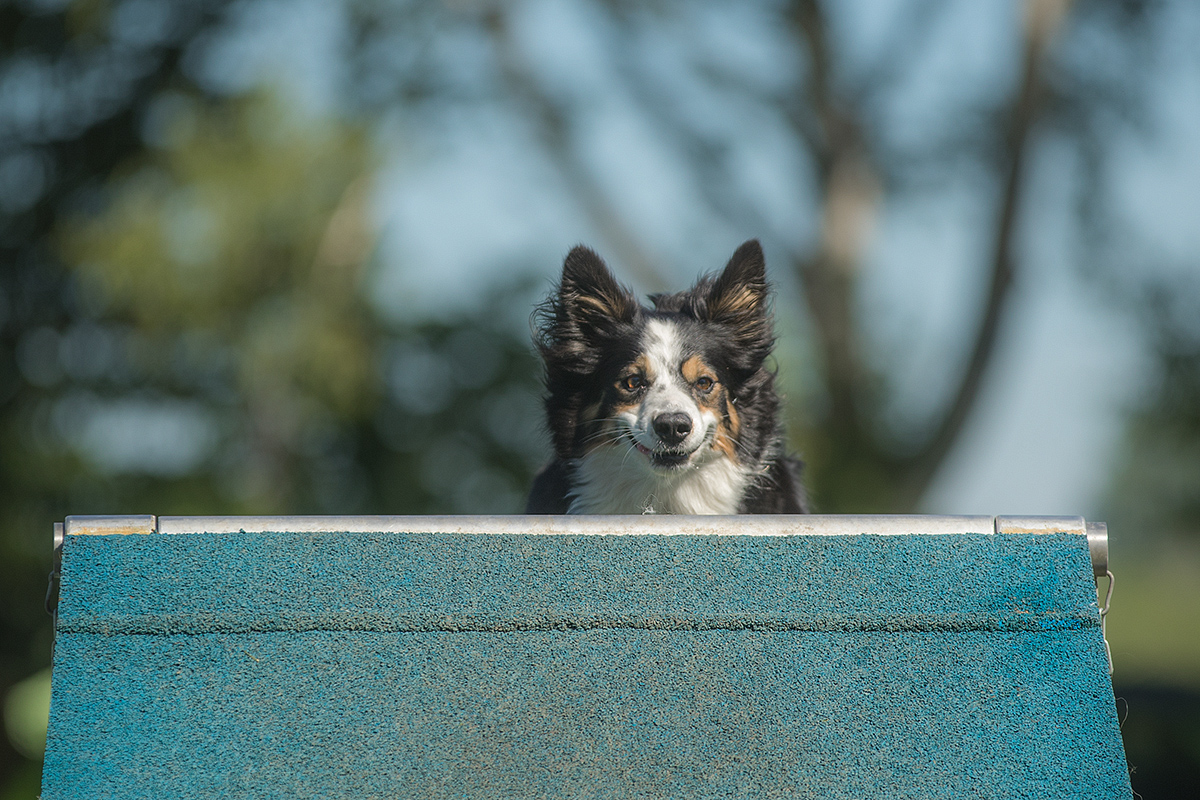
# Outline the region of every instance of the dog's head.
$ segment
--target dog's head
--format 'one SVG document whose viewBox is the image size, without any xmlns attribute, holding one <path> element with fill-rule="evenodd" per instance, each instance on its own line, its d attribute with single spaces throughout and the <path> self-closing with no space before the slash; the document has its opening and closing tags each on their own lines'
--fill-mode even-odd
<svg viewBox="0 0 1200 800">
<path fill-rule="evenodd" d="M 538 345 L 546 365 L 547 410 L 556 452 L 560 458 L 578 458 L 599 447 L 624 447 L 654 470 L 670 471 L 723 455 L 738 463 L 759 454 L 747 451 L 746 408 L 751 407 L 772 376 L 762 367 L 773 343 L 764 258 L 757 240 L 741 245 L 720 274 L 703 278 L 688 292 L 652 296 L 653 308 L 642 307 L 630 291 L 619 284 L 599 256 L 585 247 L 575 247 L 566 258 L 559 287 L 539 310 Z M 773 428 L 774 396 L 767 411 Z"/>
</svg>

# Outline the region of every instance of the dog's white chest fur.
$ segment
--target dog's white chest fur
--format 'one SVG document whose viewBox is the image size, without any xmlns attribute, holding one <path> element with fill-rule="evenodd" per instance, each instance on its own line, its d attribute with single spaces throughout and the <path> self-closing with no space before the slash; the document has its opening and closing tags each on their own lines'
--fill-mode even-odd
<svg viewBox="0 0 1200 800">
<path fill-rule="evenodd" d="M 650 467 L 639 452 L 615 447 L 602 447 L 573 462 L 574 484 L 570 497 L 569 514 L 643 514 L 647 513 L 732 515 L 738 513 L 740 503 L 752 479 L 750 471 L 723 457 L 714 457 L 702 463 L 671 472 L 659 472 Z"/>
</svg>

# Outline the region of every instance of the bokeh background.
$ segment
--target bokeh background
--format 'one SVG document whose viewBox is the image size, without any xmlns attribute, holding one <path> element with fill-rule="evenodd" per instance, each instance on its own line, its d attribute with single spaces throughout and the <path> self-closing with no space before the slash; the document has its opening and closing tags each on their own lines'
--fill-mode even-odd
<svg viewBox="0 0 1200 800">
<path fill-rule="evenodd" d="M 1116 585 L 1109 625 L 1116 692 L 1134 787 L 1143 798 L 1196 797 L 1200 783 L 1200 46 L 1200 5 L 1191 0 L 513 0 L 300 0 L 9 0 L 0 4 L 0 676 L 6 735 L 0 743 L 0 799 L 37 795 L 48 697 L 51 623 L 43 607 L 53 522 L 69 514 L 516 513 L 532 473 L 548 455 L 528 320 L 572 244 L 588 242 L 639 292 L 679 288 L 721 265 L 743 239 L 761 238 L 777 293 L 778 363 L 793 447 L 804 454 L 820 512 L 1017 513 L 1079 514 L 1109 523 Z"/>
</svg>

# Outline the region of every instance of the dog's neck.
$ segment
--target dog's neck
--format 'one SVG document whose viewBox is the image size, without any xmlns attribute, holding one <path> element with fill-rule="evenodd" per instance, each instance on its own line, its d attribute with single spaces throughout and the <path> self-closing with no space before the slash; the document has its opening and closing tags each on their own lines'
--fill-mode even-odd
<svg viewBox="0 0 1200 800">
<path fill-rule="evenodd" d="M 574 485 L 571 491 L 569 514 L 707 514 L 730 515 L 739 513 L 741 501 L 753 477 L 751 471 L 718 454 L 693 466 L 670 472 L 655 471 L 638 452 L 616 447 L 602 447 L 572 462 Z"/>
</svg>

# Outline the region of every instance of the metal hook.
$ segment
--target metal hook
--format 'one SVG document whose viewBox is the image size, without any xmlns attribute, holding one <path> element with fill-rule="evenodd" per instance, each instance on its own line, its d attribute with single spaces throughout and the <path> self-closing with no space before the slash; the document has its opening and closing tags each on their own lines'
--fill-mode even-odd
<svg viewBox="0 0 1200 800">
<path fill-rule="evenodd" d="M 1107 639 L 1106 632 L 1106 619 L 1110 609 L 1110 605 L 1115 582 L 1114 574 L 1106 568 L 1105 573 L 1108 580 L 1108 585 L 1103 606 L 1100 610 L 1101 628 L 1102 637 L 1105 647 L 1108 664 L 1108 673 L 1110 677 L 1113 673 L 1113 664 L 1110 645 Z"/>
</svg>

